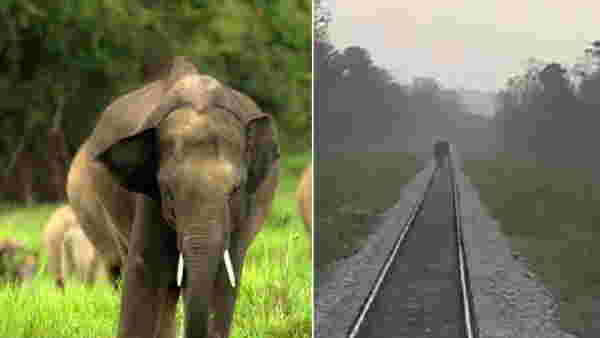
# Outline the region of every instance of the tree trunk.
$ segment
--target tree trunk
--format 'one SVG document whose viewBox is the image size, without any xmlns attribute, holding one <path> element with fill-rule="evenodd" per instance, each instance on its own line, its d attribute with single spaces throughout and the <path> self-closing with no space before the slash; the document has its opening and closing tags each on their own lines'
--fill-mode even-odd
<svg viewBox="0 0 600 338">
<path fill-rule="evenodd" d="M 49 173 L 48 182 L 51 186 L 49 199 L 57 201 L 62 201 L 66 200 L 66 192 L 65 188 L 66 184 L 68 165 L 70 158 L 66 143 L 64 132 L 61 127 L 63 114 L 63 110 L 65 98 L 60 96 L 58 99 L 56 111 L 51 128 L 48 131 L 47 156 Z"/>
<path fill-rule="evenodd" d="M 25 151 L 21 152 L 19 157 L 15 166 L 15 170 L 13 171 L 15 180 L 18 182 L 18 186 L 20 189 L 18 196 L 18 201 L 25 202 L 27 206 L 31 206 L 35 201 L 33 194 L 33 173 L 33 154 L 28 150 Z M 8 177 L 10 178 L 10 174 Z"/>
<path fill-rule="evenodd" d="M 61 201 L 66 200 L 66 193 L 65 188 L 67 176 L 67 166 L 70 157 L 66 148 L 65 136 L 61 127 L 57 128 L 51 128 L 48 132 L 48 142 L 47 151 L 49 174 L 49 182 L 52 186 L 51 190 L 53 196 L 49 196 L 49 198 Z"/>
<path fill-rule="evenodd" d="M 27 148 L 27 143 L 28 139 L 26 135 L 23 135 L 19 144 L 11 157 L 10 161 L 2 174 L 3 190 L 9 199 L 21 202 L 31 203 L 33 200 L 33 177 L 32 172 L 33 166 L 31 162 L 32 158 L 31 154 Z"/>
</svg>

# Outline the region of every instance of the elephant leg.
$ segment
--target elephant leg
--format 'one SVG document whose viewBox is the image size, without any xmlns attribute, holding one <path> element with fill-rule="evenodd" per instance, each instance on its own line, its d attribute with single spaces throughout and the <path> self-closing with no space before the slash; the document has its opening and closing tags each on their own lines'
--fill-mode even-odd
<svg viewBox="0 0 600 338">
<path fill-rule="evenodd" d="M 100 259 L 97 257 L 93 257 L 90 262 L 90 263 L 85 272 L 85 280 L 86 284 L 90 286 L 94 284 L 96 280 L 97 276 L 97 273 L 100 267 Z"/>
<path fill-rule="evenodd" d="M 47 269 L 51 272 L 55 274 L 55 283 L 58 288 L 64 290 L 65 285 L 64 270 L 63 266 L 64 254 L 64 243 L 50 243 L 48 250 L 48 254 Z"/>
<path fill-rule="evenodd" d="M 121 312 L 118 338 L 149 337 L 164 337 L 168 334 L 174 334 L 173 326 L 176 301 L 179 291 L 175 292 L 176 282 L 176 273 L 178 254 L 175 231 L 162 222 L 160 207 L 158 203 L 141 194 L 137 196 L 136 213 L 130 240 L 129 250 L 126 262 L 122 293 Z"/>
<path fill-rule="evenodd" d="M 60 282 L 64 289 L 64 283 L 65 279 L 71 278 L 76 271 L 75 262 L 75 258 L 73 254 L 72 247 L 72 243 L 69 238 L 62 243 L 61 268 L 61 275 Z"/>
<path fill-rule="evenodd" d="M 56 276 L 56 286 L 63 291 L 64 291 L 65 285 L 65 273 L 66 267 L 67 261 L 66 263 L 67 258 L 64 249 L 63 249 L 60 255 L 60 258 L 58 264 L 60 273 Z"/>
<path fill-rule="evenodd" d="M 166 291 L 165 299 L 162 304 L 162 309 L 160 321 L 160 332 L 156 337 L 163 338 L 172 338 L 176 337 L 177 331 L 176 315 L 177 309 L 177 304 L 179 299 L 180 293 L 180 288 L 175 285 L 171 285 L 173 286 L 168 287 Z"/>
</svg>

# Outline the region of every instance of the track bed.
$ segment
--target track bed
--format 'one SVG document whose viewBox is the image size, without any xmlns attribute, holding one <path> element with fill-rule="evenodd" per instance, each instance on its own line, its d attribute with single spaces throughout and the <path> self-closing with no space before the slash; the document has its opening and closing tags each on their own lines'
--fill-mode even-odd
<svg viewBox="0 0 600 338">
<path fill-rule="evenodd" d="M 423 203 L 403 241 L 367 311 L 354 332 L 359 338 L 376 337 L 467 337 L 459 265 L 457 229 L 453 201 L 453 186 L 450 168 L 445 167 L 437 170 L 430 187 L 424 197 Z"/>
</svg>

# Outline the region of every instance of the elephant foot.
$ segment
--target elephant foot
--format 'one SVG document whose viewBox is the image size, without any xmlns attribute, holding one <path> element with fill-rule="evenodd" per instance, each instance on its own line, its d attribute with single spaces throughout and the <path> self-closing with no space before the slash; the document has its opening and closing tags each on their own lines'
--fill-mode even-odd
<svg viewBox="0 0 600 338">
<path fill-rule="evenodd" d="M 111 284 L 112 284 L 114 289 L 117 291 L 119 290 L 119 282 L 121 275 L 121 268 L 118 266 L 113 266 L 109 268 L 109 273 Z"/>
<path fill-rule="evenodd" d="M 216 322 L 212 315 L 210 317 L 207 324 L 208 328 L 208 337 L 211 338 L 225 338 L 225 337 L 217 328 Z"/>
<path fill-rule="evenodd" d="M 58 278 L 57 277 L 56 282 L 57 287 L 63 291 L 64 291 L 65 286 L 64 279 L 62 278 Z"/>
</svg>

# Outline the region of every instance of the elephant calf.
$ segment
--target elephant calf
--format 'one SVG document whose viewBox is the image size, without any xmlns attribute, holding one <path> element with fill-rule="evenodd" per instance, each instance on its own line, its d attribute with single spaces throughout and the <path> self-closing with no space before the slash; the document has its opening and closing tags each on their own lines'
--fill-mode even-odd
<svg viewBox="0 0 600 338">
<path fill-rule="evenodd" d="M 312 176 L 313 167 L 312 169 L 312 162 L 304 171 L 300 180 L 296 195 L 298 200 L 298 205 L 299 211 L 303 219 L 305 226 L 306 231 L 310 234 L 313 232 L 311 231 L 312 225 Z"/>
<path fill-rule="evenodd" d="M 36 274 L 38 267 L 38 255 L 26 249 L 23 243 L 10 237 L 6 238 L 0 239 L 0 278 L 4 281 L 16 282 L 20 284 L 29 282 Z"/>
<path fill-rule="evenodd" d="M 53 275 L 59 288 L 64 288 L 64 282 L 65 278 L 74 274 L 79 275 L 79 279 L 90 284 L 94 282 L 98 274 L 102 274 L 104 268 L 94 248 L 82 232 L 78 221 L 73 210 L 68 204 L 57 209 L 51 216 L 43 231 L 43 244 L 48 255 L 47 267 L 48 271 Z"/>
</svg>

